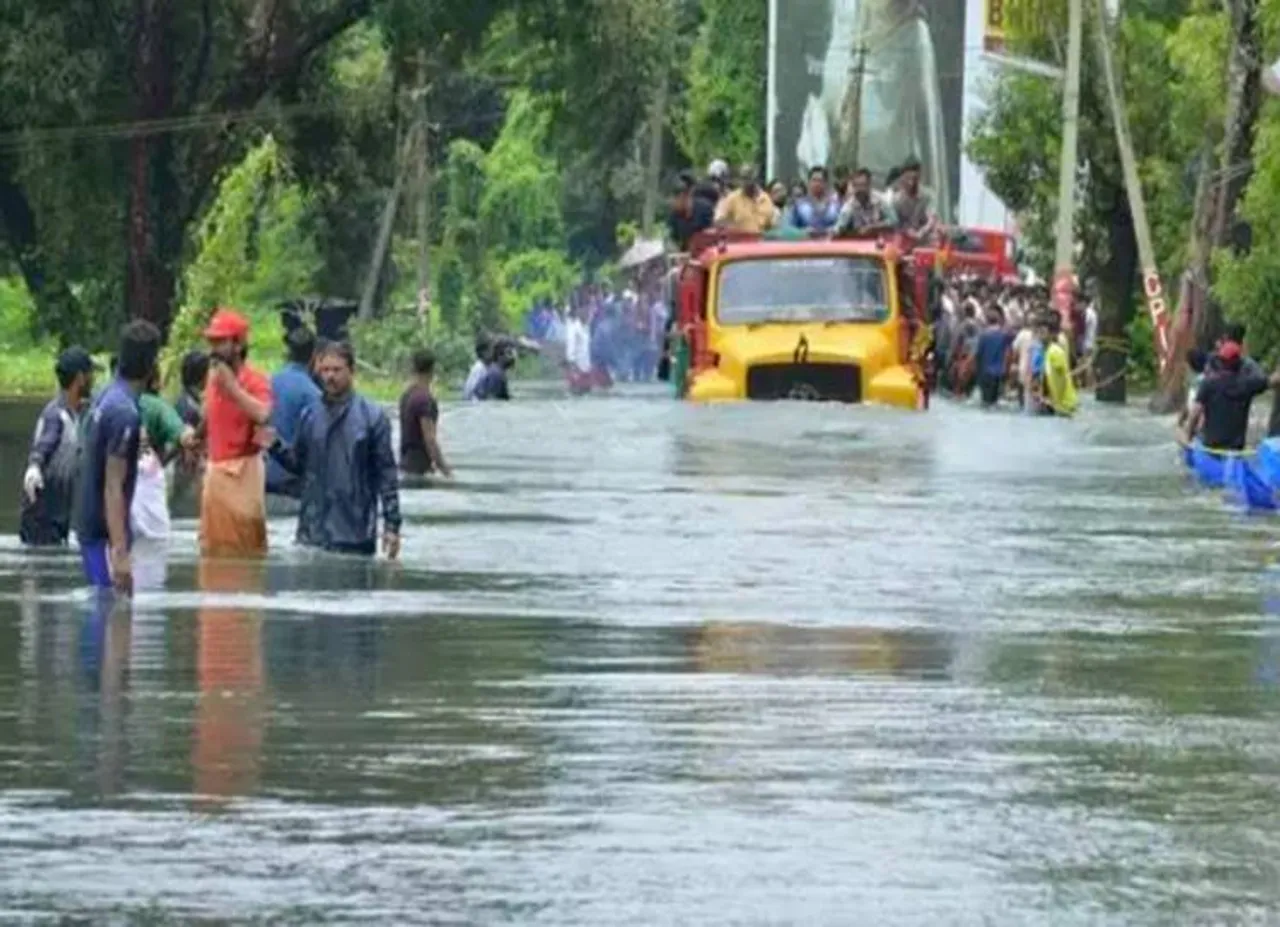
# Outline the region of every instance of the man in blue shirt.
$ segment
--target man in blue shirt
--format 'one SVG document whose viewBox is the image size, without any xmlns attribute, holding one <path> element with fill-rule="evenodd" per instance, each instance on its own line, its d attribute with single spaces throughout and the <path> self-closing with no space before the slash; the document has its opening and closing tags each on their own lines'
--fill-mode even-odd
<svg viewBox="0 0 1280 927">
<path fill-rule="evenodd" d="M 130 553 L 129 515 L 137 479 L 141 423 L 137 400 L 155 370 L 162 338 L 155 326 L 144 320 L 136 320 L 123 327 L 116 378 L 92 403 L 82 443 L 83 461 L 77 517 L 77 535 L 87 580 L 97 589 L 114 588 L 126 594 L 132 594 L 132 567 Z"/>
<path fill-rule="evenodd" d="M 977 377 L 982 405 L 989 408 L 997 405 L 1007 372 L 1007 359 L 1012 340 L 1008 332 L 1003 329 L 998 315 L 993 311 L 989 311 L 986 320 L 986 327 L 979 337 L 976 352 Z"/>
<path fill-rule="evenodd" d="M 835 228 L 840 217 L 841 205 L 838 196 L 829 190 L 827 169 L 822 166 L 815 166 L 810 170 L 808 184 L 808 195 L 799 199 L 792 205 L 788 224 L 795 228 L 817 233 L 830 232 Z"/>
<path fill-rule="evenodd" d="M 316 348 L 316 338 L 309 328 L 301 326 L 290 331 L 285 340 L 289 361 L 272 379 L 272 394 L 274 398 L 271 426 L 284 444 L 291 445 L 294 441 L 299 420 L 304 410 L 322 397 L 321 390 L 312 377 L 311 366 Z M 298 498 L 301 488 L 299 480 L 290 474 L 274 459 L 268 458 L 266 480 L 266 489 L 268 493 Z"/>
</svg>

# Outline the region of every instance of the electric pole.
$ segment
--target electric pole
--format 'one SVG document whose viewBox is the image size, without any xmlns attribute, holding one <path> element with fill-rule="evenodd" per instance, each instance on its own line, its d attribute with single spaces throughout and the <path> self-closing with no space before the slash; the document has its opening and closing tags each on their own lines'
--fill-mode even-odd
<svg viewBox="0 0 1280 927">
<path fill-rule="evenodd" d="M 642 221 L 642 236 L 647 239 L 653 238 L 661 180 L 669 78 L 667 70 L 663 68 L 656 94 L 651 106 L 649 130 L 649 147 Z"/>
<path fill-rule="evenodd" d="M 374 304 L 382 271 L 390 246 L 397 211 L 412 150 L 414 130 L 410 131 L 403 143 L 397 160 L 394 182 L 383 211 L 375 244 L 366 275 L 358 311 L 358 319 L 365 322 L 373 317 Z"/>
<path fill-rule="evenodd" d="M 1054 302 L 1065 323 L 1069 322 L 1074 300 L 1073 266 L 1074 262 L 1074 216 L 1079 120 L 1079 101 L 1083 32 L 1083 0 L 1068 0 L 1068 46 L 1063 103 L 1063 127 L 1059 185 L 1059 209 L 1057 223 L 1053 291 Z"/>
<path fill-rule="evenodd" d="M 418 248 L 417 265 L 417 309 L 419 320 L 429 330 L 431 325 L 430 300 L 430 266 L 431 138 L 428 106 L 429 88 L 426 79 L 425 57 L 419 56 L 419 88 L 413 93 L 414 113 L 417 136 L 415 191 L 417 211 L 416 220 L 416 235 Z"/>
<path fill-rule="evenodd" d="M 1152 321 L 1157 359 L 1161 372 L 1169 361 L 1169 323 L 1162 282 L 1159 274 L 1128 124 L 1126 111 L 1115 71 L 1107 19 L 1106 0 L 1096 0 L 1097 12 L 1097 35 L 1130 210 L 1133 222 L 1143 279 L 1143 289 Z"/>
</svg>

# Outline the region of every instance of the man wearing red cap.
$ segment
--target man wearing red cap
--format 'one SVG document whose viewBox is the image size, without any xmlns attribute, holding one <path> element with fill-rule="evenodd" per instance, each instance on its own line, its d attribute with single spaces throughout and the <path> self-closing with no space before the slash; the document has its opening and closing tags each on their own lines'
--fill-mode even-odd
<svg viewBox="0 0 1280 927">
<path fill-rule="evenodd" d="M 204 480 L 201 511 L 201 549 L 205 554 L 238 556 L 266 552 L 265 467 L 262 450 L 271 440 L 264 430 L 271 416 L 272 395 L 268 378 L 247 364 L 249 322 L 234 310 L 218 309 L 204 334 L 210 345 L 210 371 L 205 393 L 205 418 L 209 463 Z"/>
<path fill-rule="evenodd" d="M 1213 370 L 1202 379 L 1181 437 L 1188 444 L 1199 434 L 1204 447 L 1211 451 L 1241 451 L 1246 445 L 1250 408 L 1254 398 L 1269 389 L 1280 387 L 1280 372 L 1267 377 L 1254 365 L 1247 365 L 1239 342 L 1225 339 L 1218 347 L 1212 364 Z"/>
</svg>

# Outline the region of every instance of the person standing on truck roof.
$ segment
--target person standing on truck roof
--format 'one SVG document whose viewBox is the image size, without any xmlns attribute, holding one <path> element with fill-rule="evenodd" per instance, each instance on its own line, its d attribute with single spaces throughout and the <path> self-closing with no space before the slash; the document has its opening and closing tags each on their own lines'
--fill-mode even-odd
<svg viewBox="0 0 1280 927">
<path fill-rule="evenodd" d="M 818 233 L 831 231 L 835 227 L 840 216 L 841 208 L 838 197 L 828 189 L 828 170 L 821 165 L 810 168 L 806 195 L 791 204 L 787 224 L 792 227 Z"/>
<path fill-rule="evenodd" d="M 897 219 L 898 229 L 916 240 L 928 239 L 937 229 L 937 217 L 933 210 L 929 196 L 921 187 L 921 165 L 918 159 L 912 158 L 902 165 L 892 200 Z"/>
<path fill-rule="evenodd" d="M 669 235 L 678 252 L 688 252 L 691 239 L 698 233 L 713 226 L 715 221 L 715 204 L 695 194 L 695 179 L 683 174 L 674 189 L 668 223 Z"/>
<path fill-rule="evenodd" d="M 873 234 L 893 228 L 896 223 L 891 205 L 873 192 L 871 174 L 866 167 L 858 169 L 852 176 L 851 194 L 841 210 L 836 226 L 836 234 Z"/>
<path fill-rule="evenodd" d="M 784 212 L 789 208 L 791 200 L 790 193 L 786 183 L 779 179 L 775 178 L 769 182 L 767 189 L 775 206 L 780 212 Z"/>
<path fill-rule="evenodd" d="M 715 213 L 716 224 L 726 229 L 753 234 L 760 234 L 773 228 L 778 222 L 779 214 L 768 194 L 760 187 L 755 166 L 744 165 L 739 174 L 740 186 L 721 199 Z"/>
<path fill-rule="evenodd" d="M 695 196 L 705 199 L 710 202 L 713 208 L 729 192 L 730 182 L 730 170 L 727 162 L 721 159 L 717 159 L 712 161 L 708 167 L 706 181 L 696 186 L 694 192 Z"/>
</svg>

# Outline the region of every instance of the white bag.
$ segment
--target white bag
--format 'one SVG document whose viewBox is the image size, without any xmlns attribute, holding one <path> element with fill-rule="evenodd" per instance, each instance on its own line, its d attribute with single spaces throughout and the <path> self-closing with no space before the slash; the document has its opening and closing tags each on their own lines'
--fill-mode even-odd
<svg viewBox="0 0 1280 927">
<path fill-rule="evenodd" d="M 170 517 L 168 508 L 165 470 L 158 456 L 151 450 L 143 452 L 139 460 L 136 487 L 130 513 L 131 526 L 135 538 L 154 540 L 166 540 L 170 533 Z"/>
</svg>

